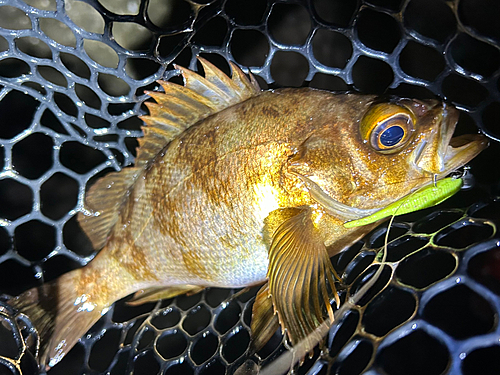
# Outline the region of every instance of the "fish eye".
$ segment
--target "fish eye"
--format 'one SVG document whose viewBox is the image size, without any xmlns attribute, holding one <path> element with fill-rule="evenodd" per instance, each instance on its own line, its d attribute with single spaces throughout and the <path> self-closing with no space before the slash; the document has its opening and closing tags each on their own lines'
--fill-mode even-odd
<svg viewBox="0 0 500 375">
<path fill-rule="evenodd" d="M 403 141 L 407 139 L 406 134 L 407 132 L 411 132 L 412 126 L 410 117 L 402 114 L 397 114 L 376 124 L 371 133 L 370 140 L 371 146 L 378 151 L 391 150 L 400 146 Z"/>
<path fill-rule="evenodd" d="M 397 125 L 395 125 L 385 129 L 379 136 L 379 140 L 382 145 L 386 147 L 391 147 L 399 143 L 402 138 L 403 138 L 404 134 L 404 129 Z"/>
<path fill-rule="evenodd" d="M 378 104 L 369 109 L 361 121 L 361 134 L 365 142 L 369 143 L 371 147 L 380 152 L 385 153 L 391 153 L 399 151 L 409 140 L 414 129 L 414 115 L 406 108 L 390 103 Z"/>
</svg>

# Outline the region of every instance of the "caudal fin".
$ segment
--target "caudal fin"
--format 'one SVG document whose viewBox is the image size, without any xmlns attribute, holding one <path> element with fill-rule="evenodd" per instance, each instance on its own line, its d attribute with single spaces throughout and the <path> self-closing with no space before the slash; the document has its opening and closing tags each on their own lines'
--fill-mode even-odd
<svg viewBox="0 0 500 375">
<path fill-rule="evenodd" d="M 38 347 L 38 362 L 41 367 L 47 366 L 52 367 L 59 362 L 100 317 L 103 309 L 91 301 L 87 295 L 77 295 L 75 285 L 79 270 L 64 275 L 58 279 L 27 291 L 7 302 L 18 312 L 26 315 L 37 329 L 39 338 Z"/>
</svg>

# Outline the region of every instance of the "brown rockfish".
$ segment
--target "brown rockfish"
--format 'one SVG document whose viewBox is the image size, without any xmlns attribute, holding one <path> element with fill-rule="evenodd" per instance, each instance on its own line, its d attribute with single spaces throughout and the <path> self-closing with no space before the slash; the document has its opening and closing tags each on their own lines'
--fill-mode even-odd
<svg viewBox="0 0 500 375">
<path fill-rule="evenodd" d="M 338 299 L 334 283 L 336 275 L 329 258 L 357 240 L 380 222 L 360 227 L 346 228 L 343 223 L 367 216 L 444 177 L 469 161 L 487 146 L 486 138 L 478 134 L 451 138 L 459 115 L 457 110 L 441 102 L 398 99 L 381 100 L 369 95 L 339 94 L 307 88 L 262 91 L 253 77 L 247 77 L 232 63 L 232 79 L 202 58 L 205 78 L 180 66 L 185 86 L 160 81 L 165 93 L 149 92 L 156 103 L 147 103 L 150 115 L 141 117 L 146 124 L 134 167 L 106 175 L 88 190 L 79 223 L 99 253 L 88 265 L 12 299 L 10 304 L 32 319 L 40 334 L 38 359 L 41 365 L 54 366 L 114 302 L 134 292 L 134 303 L 156 300 L 209 287 L 243 287 L 262 284 L 253 309 L 252 332 L 254 348 L 260 348 L 280 324 L 292 344 L 301 341 L 328 317 L 333 320 L 331 301 Z"/>
</svg>

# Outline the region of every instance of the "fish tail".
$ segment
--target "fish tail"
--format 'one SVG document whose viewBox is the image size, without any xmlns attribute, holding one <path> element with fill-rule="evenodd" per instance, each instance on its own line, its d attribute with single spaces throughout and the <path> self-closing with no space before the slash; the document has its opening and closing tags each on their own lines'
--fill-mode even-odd
<svg viewBox="0 0 500 375">
<path fill-rule="evenodd" d="M 84 301 L 86 297 L 77 295 L 75 286 L 80 276 L 80 270 L 75 270 L 55 280 L 29 290 L 12 299 L 8 302 L 17 312 L 26 315 L 32 322 L 38 333 L 37 354 L 38 362 L 41 367 L 45 366 L 47 370 L 57 364 L 62 358 L 77 342 L 99 319 L 103 313 L 104 307 L 100 307 L 94 303 Z"/>
</svg>

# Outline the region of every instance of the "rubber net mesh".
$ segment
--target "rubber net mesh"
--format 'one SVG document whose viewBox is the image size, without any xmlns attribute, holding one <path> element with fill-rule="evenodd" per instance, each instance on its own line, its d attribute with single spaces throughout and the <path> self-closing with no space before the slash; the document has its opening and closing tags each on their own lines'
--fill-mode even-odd
<svg viewBox="0 0 500 375">
<path fill-rule="evenodd" d="M 500 220 L 499 185 L 500 60 L 500 3 L 490 0 L 372 0 L 254 1 L 125 0 L 0 0 L 0 291 L 13 295 L 90 262 L 94 254 L 75 220 L 87 185 L 103 174 L 133 163 L 141 122 L 136 116 L 144 113 L 145 90 L 157 89 L 157 78 L 177 80 L 171 62 L 197 69 L 196 54 L 205 57 L 229 73 L 228 59 L 253 72 L 263 87 L 302 86 L 422 98 L 441 97 L 463 110 L 456 133 L 482 132 L 492 139 L 491 146 L 470 164 L 469 188 L 438 207 L 397 218 L 390 231 L 387 260 L 380 278 L 365 296 L 333 325 L 324 345 L 296 371 L 301 374 L 496 374 L 500 366 L 500 244 L 496 228 Z M 119 301 L 49 374 L 233 374 L 236 370 L 269 365 L 288 350 L 279 331 L 260 353 L 249 353 L 251 309 L 255 290 L 234 297 L 235 290 L 209 289 L 199 294 L 133 307 Z M 37 374 L 33 352 L 37 337 L 28 320 L 1 305 L 0 312 L 0 374 Z M 372 276 L 380 259 L 387 223 L 332 261 L 341 276 L 341 300 L 356 293 Z M 289 371 L 275 368 L 275 374 Z"/>
</svg>

